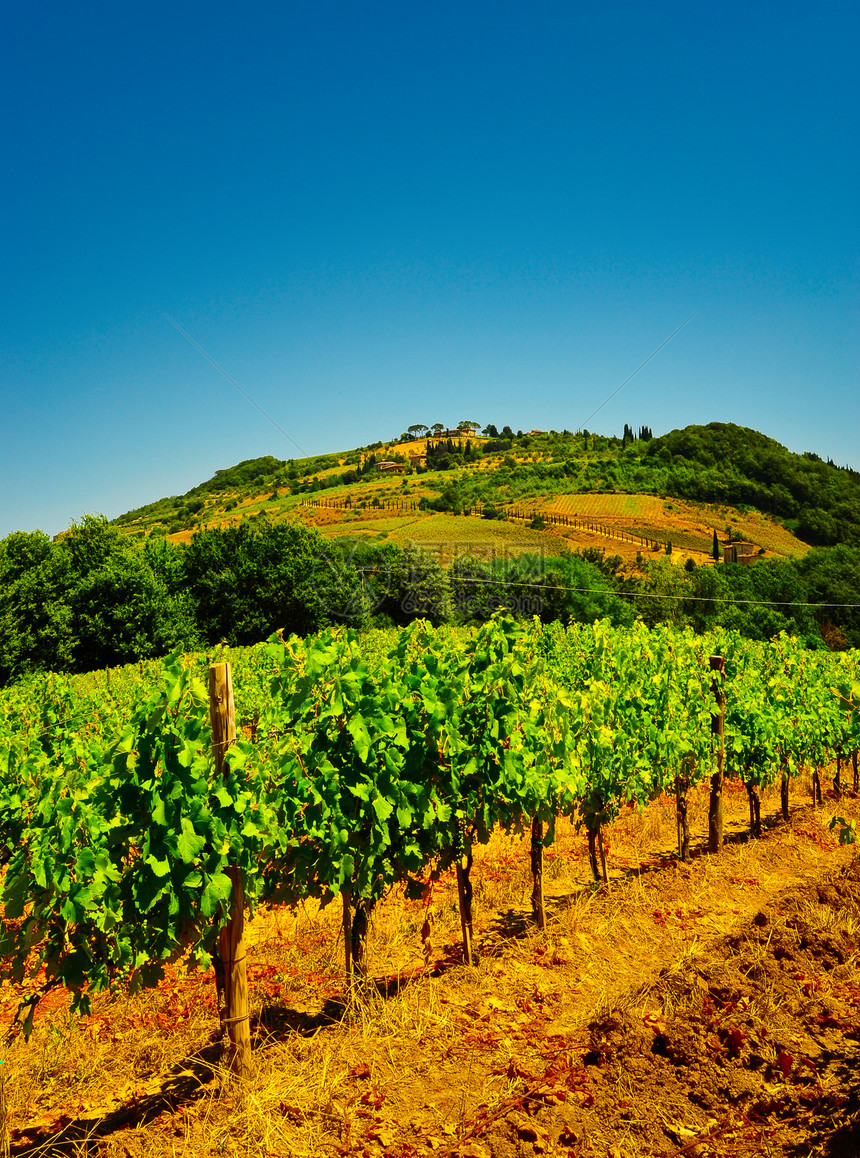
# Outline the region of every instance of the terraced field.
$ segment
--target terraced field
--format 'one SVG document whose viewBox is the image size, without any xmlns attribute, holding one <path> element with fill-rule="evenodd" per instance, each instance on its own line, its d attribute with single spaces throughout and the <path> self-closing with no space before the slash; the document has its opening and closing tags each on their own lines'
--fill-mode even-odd
<svg viewBox="0 0 860 1158">
<path fill-rule="evenodd" d="M 559 496 L 546 506 L 548 510 L 573 517 L 592 518 L 606 520 L 622 518 L 646 522 L 652 521 L 656 524 L 664 519 L 664 499 L 649 495 L 607 494 L 594 494 L 578 493 Z"/>
<path fill-rule="evenodd" d="M 712 546 L 713 532 L 716 531 L 721 542 L 727 540 L 729 529 L 759 547 L 764 547 L 766 553 L 792 557 L 801 557 L 809 549 L 782 525 L 757 511 L 743 512 L 734 508 L 700 504 L 648 495 L 604 494 L 571 494 L 557 497 L 544 505 L 547 511 L 599 521 L 611 526 L 616 525 L 663 543 L 671 541 L 673 546 L 699 553 L 709 553 Z"/>
<path fill-rule="evenodd" d="M 503 521 L 445 514 L 428 514 L 391 537 L 404 542 L 409 541 L 419 546 L 437 551 L 444 561 L 468 552 L 484 557 L 546 551 L 551 547 L 557 552 L 559 540 L 551 533 L 532 530 L 525 526 Z"/>
</svg>

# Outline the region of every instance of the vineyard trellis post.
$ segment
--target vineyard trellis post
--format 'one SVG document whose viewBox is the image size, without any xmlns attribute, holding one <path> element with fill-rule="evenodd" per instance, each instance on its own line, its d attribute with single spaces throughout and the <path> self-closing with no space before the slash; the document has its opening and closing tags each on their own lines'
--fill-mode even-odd
<svg viewBox="0 0 860 1158">
<path fill-rule="evenodd" d="M 718 853 L 722 850 L 724 825 L 723 820 L 723 790 L 725 747 L 724 731 L 725 727 L 725 694 L 724 690 L 725 670 L 725 656 L 713 655 L 708 658 L 712 674 L 711 690 L 715 699 L 716 711 L 712 711 L 712 730 L 715 740 L 716 769 L 712 775 L 708 817 L 709 835 L 709 852 Z"/>
<path fill-rule="evenodd" d="M 817 763 L 813 766 L 812 775 L 812 794 L 814 807 L 823 804 L 823 798 L 820 777 L 820 771 Z"/>
<path fill-rule="evenodd" d="M 781 810 L 782 818 L 786 823 L 790 820 L 789 803 L 790 781 L 789 773 L 788 756 L 784 751 L 781 757 L 781 784 L 780 788 Z"/>
<path fill-rule="evenodd" d="M 342 926 L 344 939 L 345 971 L 346 984 L 348 991 L 352 991 L 353 977 L 352 932 L 351 893 L 347 890 L 342 891 Z"/>
<path fill-rule="evenodd" d="M 608 887 L 609 883 L 603 828 L 603 824 L 599 824 L 597 830 L 597 839 L 600 858 L 602 879 L 604 884 Z"/>
<path fill-rule="evenodd" d="M 225 1018 L 229 1039 L 228 1069 L 241 1078 L 247 1078 L 251 1073 L 250 1011 L 248 993 L 244 928 L 244 894 L 240 866 L 230 866 L 224 871 L 232 882 L 231 913 L 228 922 L 219 932 L 217 954 L 220 965 L 225 1001 Z M 209 700 L 214 759 L 219 776 L 224 773 L 226 752 L 236 738 L 235 713 L 231 667 L 229 663 L 220 663 L 209 666 Z"/>
<path fill-rule="evenodd" d="M 343 892 L 344 913 L 345 957 L 348 953 L 346 981 L 350 999 L 361 998 L 367 992 L 368 976 L 367 949 L 370 915 L 373 903 L 360 896 L 356 897 L 350 892 Z"/>
<path fill-rule="evenodd" d="M 463 946 L 463 956 L 464 964 L 471 966 L 474 962 L 473 941 L 474 937 L 472 904 L 473 892 L 470 875 L 473 861 L 471 842 L 466 841 L 462 851 L 458 850 L 456 865 L 456 876 Z"/>
<path fill-rule="evenodd" d="M 535 817 L 532 822 L 531 843 L 530 850 L 533 881 L 532 898 L 532 910 L 534 919 L 539 929 L 544 931 L 546 923 L 542 876 L 543 872 L 543 850 L 544 824 L 540 818 Z"/>
<path fill-rule="evenodd" d="M 687 795 L 689 791 L 694 765 L 694 758 L 690 755 L 684 755 L 681 760 L 680 768 L 676 775 L 675 781 L 676 793 L 676 821 L 679 859 L 686 863 L 690 861 L 690 840 Z"/>
</svg>

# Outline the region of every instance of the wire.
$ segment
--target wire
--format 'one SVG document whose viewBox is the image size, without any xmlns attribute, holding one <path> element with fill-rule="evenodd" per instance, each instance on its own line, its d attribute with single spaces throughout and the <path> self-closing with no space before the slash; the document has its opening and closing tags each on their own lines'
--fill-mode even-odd
<svg viewBox="0 0 860 1158">
<path fill-rule="evenodd" d="M 250 394 L 235 381 L 231 376 L 198 342 L 193 339 L 171 315 L 165 313 L 165 315 L 172 324 L 210 363 L 262 414 L 271 422 L 273 426 L 297 448 L 304 455 L 308 454 L 277 422 L 270 414 L 262 408 Z"/>
<path fill-rule="evenodd" d="M 456 576 L 456 582 L 487 586 L 532 587 L 541 590 L 553 590 L 577 593 L 589 593 L 641 599 L 694 601 L 730 605 L 748 605 L 757 606 L 856 609 L 860 608 L 860 603 L 847 603 L 730 599 L 718 597 L 689 595 L 685 594 L 675 595 L 641 592 L 617 591 L 610 588 L 585 588 L 543 583 L 539 581 L 491 580 Z M 359 567 L 355 569 L 361 573 L 380 574 L 400 574 L 391 569 Z"/>
<path fill-rule="evenodd" d="M 619 387 L 611 393 L 597 409 L 590 414 L 580 426 L 580 430 L 627 384 L 673 337 L 691 321 L 698 311 L 694 311 L 686 320 L 645 359 L 637 369 L 624 380 Z"/>
</svg>

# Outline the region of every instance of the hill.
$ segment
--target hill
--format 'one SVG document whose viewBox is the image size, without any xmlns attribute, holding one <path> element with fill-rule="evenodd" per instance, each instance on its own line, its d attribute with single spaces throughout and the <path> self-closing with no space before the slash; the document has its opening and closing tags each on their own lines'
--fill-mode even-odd
<svg viewBox="0 0 860 1158">
<path fill-rule="evenodd" d="M 809 545 L 860 544 L 860 474 L 809 454 L 797 455 L 761 433 L 731 424 L 715 423 L 676 430 L 655 439 L 645 427 L 637 438 L 627 426 L 622 439 L 585 432 L 503 432 L 503 436 L 435 438 L 384 443 L 311 458 L 283 461 L 270 456 L 243 461 L 178 496 L 162 499 L 114 520 L 127 533 L 145 534 L 156 529 L 182 541 L 203 527 L 234 525 L 246 519 L 300 519 L 318 526 L 326 537 L 348 535 L 436 545 L 474 538 L 503 550 L 533 550 L 562 538 L 575 547 L 615 539 L 612 549 L 626 557 L 671 541 L 675 548 L 703 558 L 712 552 L 714 532 L 722 540 L 747 539 L 765 554 L 799 557 Z M 441 523 L 432 516 L 439 513 L 482 518 L 480 527 Z M 493 521 L 498 514 L 520 527 L 519 532 Z"/>
<path fill-rule="evenodd" d="M 653 439 L 647 430 L 613 439 L 583 431 L 452 437 L 408 440 L 288 463 L 270 456 L 235 464 L 180 497 L 167 498 L 109 522 L 88 514 L 53 543 L 40 532 L 15 532 L 0 543 L 0 686 L 39 670 L 85 671 L 209 645 L 254 643 L 281 629 L 305 635 L 335 622 L 363 629 L 427 618 L 434 622 L 481 622 L 499 608 L 548 621 L 666 622 L 700 631 L 719 626 L 762 640 L 786 630 L 812 647 L 860 647 L 860 490 L 858 476 L 808 455 L 794 455 L 760 433 L 714 423 Z M 737 553 L 757 566 L 713 566 Z"/>
<path fill-rule="evenodd" d="M 663 465 L 667 493 L 703 501 L 751 505 L 787 521 L 800 538 L 813 545 L 832 545 L 841 541 L 853 545 L 860 543 L 860 473 L 821 460 L 815 453 L 793 454 L 774 440 L 749 429 L 717 422 L 704 426 L 690 426 L 656 439 L 648 447 L 647 458 Z"/>
</svg>

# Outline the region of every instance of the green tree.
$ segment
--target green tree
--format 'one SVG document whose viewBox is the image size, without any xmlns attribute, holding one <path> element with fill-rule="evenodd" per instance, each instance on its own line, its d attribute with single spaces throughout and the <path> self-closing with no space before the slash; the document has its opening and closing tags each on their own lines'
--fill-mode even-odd
<svg viewBox="0 0 860 1158">
<path fill-rule="evenodd" d="M 72 636 L 69 609 L 63 598 L 67 587 L 64 563 L 46 535 L 39 531 L 13 533 L 0 543 L 0 685 L 33 671 L 62 669 L 72 663 Z"/>
<path fill-rule="evenodd" d="M 376 596 L 374 600 L 376 613 L 395 625 L 404 626 L 416 619 L 426 619 L 435 625 L 449 621 L 452 615 L 451 589 L 448 573 L 431 555 L 410 545 L 402 548 L 387 545 L 380 553 L 380 564 L 375 588 Z"/>
<path fill-rule="evenodd" d="M 842 630 L 850 647 L 860 649 L 860 609 L 856 605 L 860 600 L 860 548 L 841 545 L 836 547 L 812 549 L 805 557 L 794 564 L 799 579 L 810 602 L 820 604 L 831 604 L 831 606 L 814 608 L 814 613 L 819 622 L 830 621 Z"/>
<path fill-rule="evenodd" d="M 72 526 L 56 546 L 67 585 L 65 599 L 70 617 L 73 665 L 78 670 L 90 670 L 165 654 L 176 646 L 192 647 L 197 641 L 187 597 L 171 590 L 169 582 L 152 567 L 150 560 L 157 549 L 154 545 L 149 557 L 108 523 L 104 516 L 88 515 Z"/>
<path fill-rule="evenodd" d="M 266 638 L 278 629 L 305 635 L 331 619 L 331 609 L 325 600 L 337 577 L 325 563 L 325 542 L 318 533 L 299 524 L 281 523 L 274 525 L 251 525 L 205 530 L 193 536 L 184 554 L 183 571 L 201 635 L 211 643 L 225 639 L 234 644 L 249 644 Z"/>
<path fill-rule="evenodd" d="M 683 626 L 686 621 L 684 597 L 689 588 L 690 579 L 682 569 L 674 565 L 667 556 L 647 562 L 643 568 L 644 579 L 640 587 L 641 594 L 635 599 L 637 612 L 647 625 L 653 626 L 661 622 L 668 623 L 674 626 Z"/>
<path fill-rule="evenodd" d="M 607 577 L 592 563 L 573 553 L 568 553 L 560 557 L 543 561 L 536 557 L 524 556 L 510 567 L 508 575 L 511 606 L 523 614 L 538 614 L 543 622 L 555 620 L 588 623 L 607 618 L 615 627 L 633 623 L 634 613 L 630 604 L 616 593 Z M 538 606 L 533 612 L 529 611 L 529 599 L 537 601 Z M 528 582 L 529 570 L 535 578 Z"/>
</svg>

